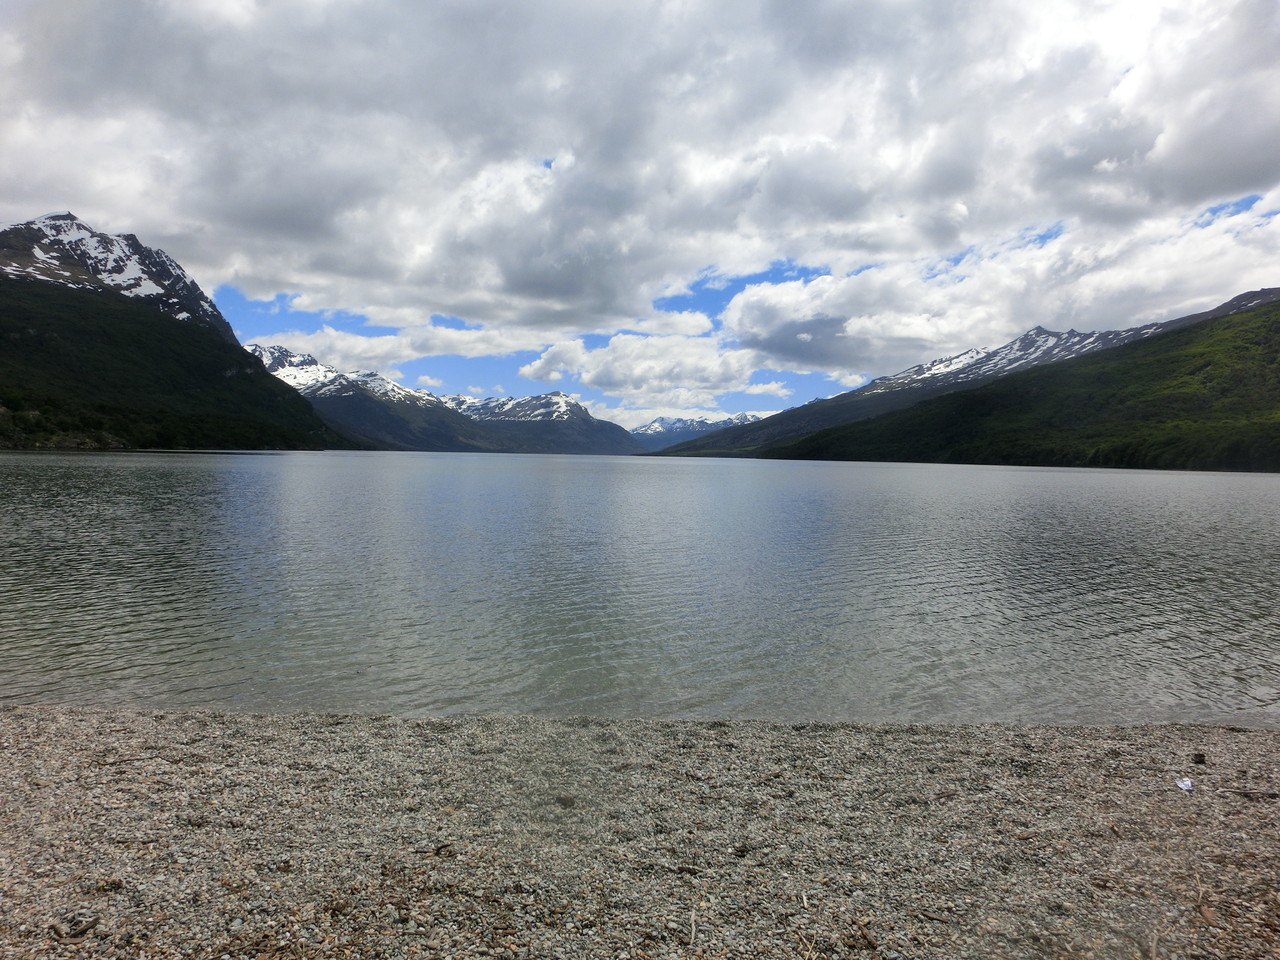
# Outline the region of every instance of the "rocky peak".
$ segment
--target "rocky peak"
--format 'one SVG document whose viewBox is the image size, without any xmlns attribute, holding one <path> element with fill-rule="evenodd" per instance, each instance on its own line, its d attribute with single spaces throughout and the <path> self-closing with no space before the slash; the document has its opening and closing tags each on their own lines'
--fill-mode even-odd
<svg viewBox="0 0 1280 960">
<path fill-rule="evenodd" d="M 144 246 L 134 234 L 108 235 L 94 230 L 69 211 L 39 217 L 0 231 L 0 272 L 9 277 L 35 279 L 83 289 L 107 289 L 148 303 L 175 319 L 208 326 L 229 342 L 239 343 L 221 312 L 179 264 L 161 250 Z"/>
</svg>

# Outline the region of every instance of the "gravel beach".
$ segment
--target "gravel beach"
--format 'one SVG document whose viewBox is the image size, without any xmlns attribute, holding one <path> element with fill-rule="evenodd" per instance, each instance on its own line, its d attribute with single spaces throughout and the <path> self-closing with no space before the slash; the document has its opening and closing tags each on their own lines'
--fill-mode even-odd
<svg viewBox="0 0 1280 960">
<path fill-rule="evenodd" d="M 1176 725 L 1120 727 L 896 726 L 469 717 L 420 720 L 359 716 L 123 712 L 23 706 L 0 709 L 0 958 L 205 957 L 868 958 L 1280 958 L 1280 731 Z"/>
</svg>

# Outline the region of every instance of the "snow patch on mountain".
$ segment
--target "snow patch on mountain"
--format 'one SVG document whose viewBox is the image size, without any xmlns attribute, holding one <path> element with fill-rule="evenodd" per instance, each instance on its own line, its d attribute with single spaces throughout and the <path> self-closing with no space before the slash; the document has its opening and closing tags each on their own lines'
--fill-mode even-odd
<svg viewBox="0 0 1280 960">
<path fill-rule="evenodd" d="M 1038 325 L 1010 342 L 993 349 L 973 348 L 962 353 L 915 366 L 896 374 L 879 378 L 860 389 L 863 394 L 876 394 L 925 384 L 958 385 L 968 382 L 991 379 L 1021 370 L 1083 355 L 1156 334 L 1167 328 L 1166 324 L 1151 323 L 1143 326 L 1122 330 L 1083 332 L 1072 330 L 1056 333 Z"/>
<path fill-rule="evenodd" d="M 557 391 L 549 394 L 519 398 L 513 397 L 491 397 L 482 399 L 463 395 L 452 395 L 441 397 L 441 402 L 455 410 L 473 419 L 481 421 L 536 421 L 541 420 L 564 421 L 586 417 L 590 419 L 590 414 L 584 407 L 562 392 Z"/>
<path fill-rule="evenodd" d="M 959 354 L 945 357 L 917 365 L 893 375 L 882 377 L 863 388 L 866 392 L 873 392 L 873 388 L 878 389 L 894 389 L 926 381 L 930 379 L 951 374 L 970 366 L 987 356 L 992 351 L 982 348 L 972 348 Z"/>
<path fill-rule="evenodd" d="M 247 344 L 246 349 L 263 361 L 267 371 L 308 397 L 344 395 L 355 390 L 362 390 L 386 400 L 420 406 L 441 406 L 440 399 L 425 391 L 415 391 L 394 382 L 373 371 L 343 372 L 334 367 L 320 362 L 308 354 L 297 354 L 279 345 L 264 346 L 257 344 Z"/>
<path fill-rule="evenodd" d="M 730 417 L 713 420 L 705 417 L 659 417 L 631 431 L 632 436 L 648 451 L 653 452 L 727 428 L 758 422 L 761 418 L 757 414 L 741 413 Z"/>
<path fill-rule="evenodd" d="M 896 374 L 878 378 L 854 393 L 875 394 L 928 383 L 949 385 L 991 379 L 1021 370 L 1108 349 L 1207 319 L 1238 313 L 1261 305 L 1280 301 L 1280 288 L 1265 288 L 1239 295 L 1207 312 L 1120 330 L 1082 332 L 1071 329 L 1061 333 L 1037 326 L 1008 343 L 995 349 L 974 348 L 959 354 L 918 365 Z"/>
<path fill-rule="evenodd" d="M 757 421 L 761 419 L 757 414 L 742 413 L 726 418 L 711 420 L 705 417 L 689 418 L 660 417 L 630 431 L 635 435 L 642 436 L 659 436 L 665 434 L 696 434 Z"/>
<path fill-rule="evenodd" d="M 269 372 L 300 391 L 306 388 L 326 382 L 340 373 L 336 368 L 320 363 L 312 355 L 294 353 L 281 346 L 266 346 L 253 343 L 246 345 L 246 349 L 260 359 Z"/>
<path fill-rule="evenodd" d="M 407 388 L 373 371 L 341 371 L 307 354 L 297 354 L 281 346 L 250 344 L 245 348 L 262 360 L 267 370 L 308 397 L 338 396 L 359 389 L 390 402 L 447 407 L 476 421 L 566 421 L 592 418 L 584 407 L 562 392 L 529 397 L 481 398 L 460 395 L 439 397 L 427 391 Z"/>
</svg>

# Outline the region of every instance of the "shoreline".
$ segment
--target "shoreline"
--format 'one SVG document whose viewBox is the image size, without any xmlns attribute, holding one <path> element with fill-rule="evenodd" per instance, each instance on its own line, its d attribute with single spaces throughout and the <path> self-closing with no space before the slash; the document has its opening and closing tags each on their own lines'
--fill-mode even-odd
<svg viewBox="0 0 1280 960">
<path fill-rule="evenodd" d="M 467 716 L 420 720 L 356 715 L 270 715 L 0 706 L 0 960 L 75 957 L 666 957 L 909 958 L 1141 957 L 1274 958 L 1280 952 L 1280 730 L 1226 726 L 947 726 Z"/>
</svg>

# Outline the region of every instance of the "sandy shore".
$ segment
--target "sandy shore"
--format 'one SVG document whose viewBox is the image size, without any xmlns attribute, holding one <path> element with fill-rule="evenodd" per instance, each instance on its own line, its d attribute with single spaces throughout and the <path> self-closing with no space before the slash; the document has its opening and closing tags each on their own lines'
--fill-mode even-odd
<svg viewBox="0 0 1280 960">
<path fill-rule="evenodd" d="M 132 713 L 21 707 L 0 709 L 0 957 L 495 957 L 1225 958 L 1280 958 L 1280 732 L 1191 726 L 1072 728 L 870 726 L 468 718 L 416 721 L 371 717 Z"/>
</svg>

